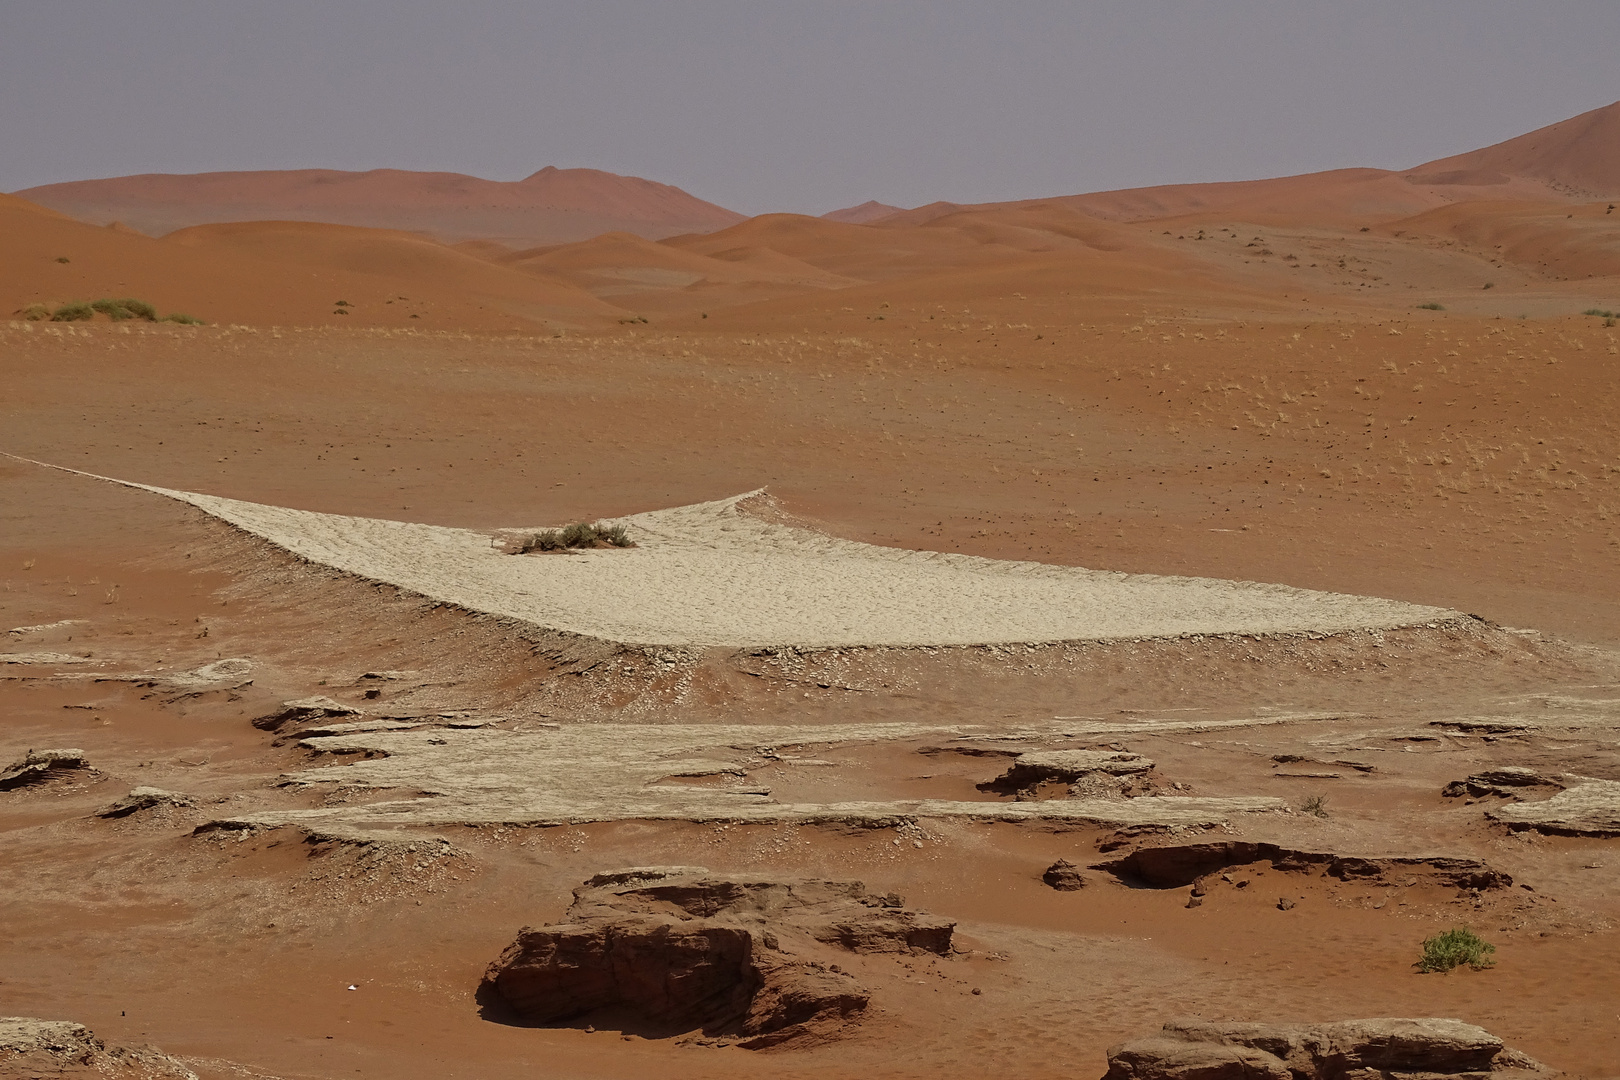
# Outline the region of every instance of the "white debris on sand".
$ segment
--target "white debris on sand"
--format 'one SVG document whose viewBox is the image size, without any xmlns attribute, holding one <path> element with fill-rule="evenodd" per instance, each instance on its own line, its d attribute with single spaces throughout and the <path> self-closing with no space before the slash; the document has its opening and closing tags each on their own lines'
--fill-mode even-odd
<svg viewBox="0 0 1620 1080">
<path fill-rule="evenodd" d="M 541 732 L 515 732 L 497 729 L 363 732 L 306 739 L 302 745 L 343 755 L 346 763 L 308 769 L 283 777 L 290 785 L 336 785 L 357 789 L 417 791 L 419 797 L 312 808 L 255 811 L 202 827 L 346 824 L 350 827 L 474 824 L 559 824 L 625 820 L 671 820 L 788 823 L 839 822 L 880 827 L 918 818 L 1068 822 L 1117 826 L 1209 827 L 1229 823 L 1235 815 L 1283 811 L 1286 803 L 1274 797 L 1095 799 L 1072 798 L 1031 801 L 880 800 L 815 803 L 779 802 L 745 777 L 763 763 L 757 747 L 872 743 L 954 736 L 960 730 L 905 724 L 825 725 L 693 725 L 579 724 Z M 679 781 L 712 777 L 714 786 Z"/>
<path fill-rule="evenodd" d="M 1098 640 L 1216 634 L 1327 633 L 1417 625 L 1465 618 L 1458 612 L 1382 599 L 1218 579 L 1141 575 L 874 546 L 762 520 L 743 505 L 760 492 L 621 518 L 636 546 L 523 556 L 501 553 L 488 532 L 320 513 L 132 484 L 185 502 L 306 559 L 472 610 L 600 639 L 636 645 L 845 647 L 850 645 L 929 646 Z"/>
</svg>

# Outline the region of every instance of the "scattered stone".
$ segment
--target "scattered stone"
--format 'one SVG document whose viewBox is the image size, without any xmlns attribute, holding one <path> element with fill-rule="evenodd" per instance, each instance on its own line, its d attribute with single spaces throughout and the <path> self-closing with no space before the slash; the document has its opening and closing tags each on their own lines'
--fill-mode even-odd
<svg viewBox="0 0 1620 1080">
<path fill-rule="evenodd" d="M 276 732 L 289 723 L 303 723 L 308 724 L 336 717 L 354 717 L 362 715 L 361 710 L 345 705 L 325 696 L 313 696 L 284 702 L 281 710 L 253 720 L 253 726 L 262 730 Z"/>
<path fill-rule="evenodd" d="M 0 654 L 0 664 L 35 665 L 68 665 L 92 663 L 91 659 L 70 654 L 51 652 L 28 652 L 24 653 L 8 653 Z"/>
<path fill-rule="evenodd" d="M 196 805 L 190 796 L 153 787 L 139 786 L 132 789 L 126 796 L 97 812 L 97 816 L 103 818 L 119 818 L 128 816 L 142 810 L 160 807 L 180 808 Z"/>
<path fill-rule="evenodd" d="M 406 797 L 309 808 L 288 807 L 255 811 L 254 819 L 266 825 L 343 820 L 429 827 L 466 824 L 546 825 L 625 820 L 684 820 L 701 822 L 828 823 L 867 828 L 891 828 L 924 819 L 1093 824 L 1113 829 L 1158 831 L 1225 826 L 1245 814 L 1282 812 L 1287 803 L 1276 797 L 1203 798 L 1171 795 L 1138 799 L 950 800 L 902 800 L 800 803 L 726 790 L 724 786 L 670 782 L 671 778 L 728 773 L 741 778 L 760 765 L 754 747 L 834 743 L 849 746 L 939 735 L 939 728 L 900 724 L 771 726 L 704 724 L 565 724 L 555 728 L 528 722 L 522 731 L 490 726 L 474 730 L 431 729 L 360 732 L 321 739 L 319 749 L 344 757 L 341 764 L 288 773 L 283 783 L 343 792 L 387 790 L 418 793 Z"/>
<path fill-rule="evenodd" d="M 1042 878 L 1047 885 L 1058 891 L 1076 891 L 1086 886 L 1086 880 L 1077 865 L 1065 859 L 1059 859 L 1044 871 Z"/>
<path fill-rule="evenodd" d="M 1514 830 L 1531 829 L 1547 834 L 1610 837 L 1620 836 L 1620 781 L 1593 780 L 1576 784 L 1544 801 L 1515 803 L 1489 809 L 1486 816 L 1504 823 Z"/>
<path fill-rule="evenodd" d="M 106 1045 L 83 1025 L 66 1021 L 53 1021 L 21 1017 L 0 1017 L 0 1078 L 23 1080 L 39 1077 L 82 1080 L 198 1080 L 197 1075 L 179 1061 L 151 1047 L 133 1048 Z"/>
<path fill-rule="evenodd" d="M 407 722 L 377 719 L 334 723 L 322 723 L 285 733 L 284 738 L 293 739 L 318 739 L 365 732 L 397 730 L 410 730 L 425 726 L 420 722 Z M 322 749 L 317 743 L 307 743 L 308 748 Z"/>
<path fill-rule="evenodd" d="M 86 624 L 86 620 L 72 619 L 67 619 L 47 623 L 21 626 L 12 628 L 8 631 L 9 635 L 20 638 L 25 635 L 59 629 L 63 629 L 73 626 Z"/>
<path fill-rule="evenodd" d="M 702 867 L 635 867 L 597 875 L 578 888 L 563 924 L 525 929 L 486 973 L 485 983 L 525 1021 L 540 1024 L 573 1022 L 607 1026 L 634 1025 L 639 1032 L 672 1035 L 700 1028 L 706 1037 L 741 1037 L 737 1045 L 753 1049 L 833 1038 L 865 1010 L 871 992 L 824 959 L 828 946 L 857 953 L 950 953 L 953 923 L 900 907 L 898 897 L 869 895 L 860 882 L 711 874 Z"/>
<path fill-rule="evenodd" d="M 1292 910 L 1296 905 L 1295 901 L 1286 897 L 1280 897 L 1277 904 L 1278 909 L 1284 911 Z"/>
<path fill-rule="evenodd" d="M 1466 796 L 1476 798 L 1491 796 L 1518 799 L 1526 789 L 1549 787 L 1561 789 L 1567 786 L 1558 780 L 1525 767 L 1505 766 L 1485 770 L 1462 779 L 1450 782 L 1442 790 L 1442 796 L 1450 798 Z"/>
<path fill-rule="evenodd" d="M 1375 1080 L 1395 1074 L 1435 1080 L 1451 1077 L 1474 1079 L 1524 1080 L 1555 1075 L 1552 1070 L 1509 1048 L 1488 1031 L 1452 1018 L 1393 1018 L 1346 1021 L 1319 1025 L 1284 1025 L 1172 1021 L 1154 1036 L 1117 1045 L 1108 1051 L 1109 1070 L 1102 1080 Z"/>
<path fill-rule="evenodd" d="M 1439 885 L 1480 890 L 1510 887 L 1513 883 L 1510 876 L 1473 859 L 1438 856 L 1404 856 L 1362 857 L 1292 850 L 1274 844 L 1239 841 L 1217 841 L 1197 844 L 1138 848 L 1123 857 L 1098 865 L 1119 878 L 1155 888 L 1181 888 L 1231 867 L 1267 861 L 1274 870 L 1293 873 L 1322 868 L 1330 877 L 1376 883 L 1397 872 L 1426 871 Z"/>
<path fill-rule="evenodd" d="M 1438 727 L 1472 735 L 1522 735 L 1537 729 L 1537 725 L 1522 721 L 1482 720 L 1444 720 L 1430 722 L 1430 726 Z"/>
<path fill-rule="evenodd" d="M 1072 797 L 1120 797 L 1145 792 L 1147 787 L 1142 778 L 1154 768 L 1154 762 L 1137 754 L 1113 751 L 1082 750 L 1030 751 L 1017 755 L 1008 769 L 994 780 L 978 785 L 980 790 L 1031 797 L 1041 784 L 1060 783 L 1069 785 L 1068 794 Z"/>
<path fill-rule="evenodd" d="M 9 790 L 44 781 L 71 771 L 88 768 L 88 761 L 84 751 L 77 749 L 54 749 L 50 750 L 31 750 L 21 759 L 0 772 L 0 790 Z"/>
<path fill-rule="evenodd" d="M 104 681 L 125 681 L 150 689 L 171 703 L 209 693 L 237 690 L 252 685 L 251 673 L 255 664 L 248 658 L 224 658 L 191 670 L 108 677 Z"/>
</svg>

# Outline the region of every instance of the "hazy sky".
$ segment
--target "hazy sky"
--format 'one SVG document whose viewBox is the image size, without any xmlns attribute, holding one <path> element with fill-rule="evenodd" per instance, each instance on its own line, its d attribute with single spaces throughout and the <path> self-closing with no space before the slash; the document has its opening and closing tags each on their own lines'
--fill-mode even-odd
<svg viewBox="0 0 1620 1080">
<path fill-rule="evenodd" d="M 512 0 L 263 0 L 2 0 L 0 26 L 0 189 L 133 173 L 313 167 L 448 170 L 510 181 L 546 165 L 594 167 L 666 181 L 741 212 L 820 212 L 872 198 L 899 205 L 1035 197 L 1159 183 L 1249 178 L 1355 165 L 1404 167 L 1497 141 L 1620 99 L 1615 0 L 1137 0 L 1078 2 L 599 0 L 553 3 Z"/>
</svg>

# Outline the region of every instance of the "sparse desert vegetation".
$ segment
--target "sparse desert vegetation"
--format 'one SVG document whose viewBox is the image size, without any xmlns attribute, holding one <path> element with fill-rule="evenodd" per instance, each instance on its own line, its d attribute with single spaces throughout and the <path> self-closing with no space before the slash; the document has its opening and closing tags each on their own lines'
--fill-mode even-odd
<svg viewBox="0 0 1620 1080">
<path fill-rule="evenodd" d="M 91 321 L 99 314 L 115 322 L 134 320 L 150 322 L 167 322 L 188 325 L 206 325 L 203 321 L 187 314 L 173 313 L 160 317 L 155 307 L 150 303 L 134 298 L 103 298 L 91 301 L 72 301 L 53 308 L 41 303 L 29 304 L 17 311 L 17 316 L 24 321 L 76 322 Z"/>
<path fill-rule="evenodd" d="M 518 547 L 516 553 L 548 552 L 598 547 L 611 547 L 624 548 L 633 546 L 626 527 L 621 524 L 605 525 L 599 522 L 578 522 L 559 529 L 542 530 L 525 539 Z"/>
<path fill-rule="evenodd" d="M 1422 955 L 1415 965 L 1422 973 L 1444 973 L 1465 965 L 1474 970 L 1483 970 L 1494 965 L 1495 946 L 1486 942 L 1470 929 L 1458 927 L 1427 938 L 1422 943 Z"/>
</svg>

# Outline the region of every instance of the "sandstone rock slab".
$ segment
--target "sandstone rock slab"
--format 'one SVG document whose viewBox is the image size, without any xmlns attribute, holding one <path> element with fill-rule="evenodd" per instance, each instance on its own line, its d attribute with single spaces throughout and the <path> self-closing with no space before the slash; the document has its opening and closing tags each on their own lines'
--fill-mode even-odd
<svg viewBox="0 0 1620 1080">
<path fill-rule="evenodd" d="M 130 816 L 139 811 L 163 807 L 172 808 L 192 807 L 196 802 L 188 795 L 148 786 L 136 786 L 125 796 L 97 812 L 97 816 L 103 818 L 118 818 Z"/>
<path fill-rule="evenodd" d="M 1109 1068 L 1103 1080 L 1381 1080 L 1394 1074 L 1406 1080 L 1438 1080 L 1442 1078 L 1519 1080 L 1556 1075 L 1541 1064 L 1505 1047 L 1501 1040 L 1482 1028 L 1449 1018 L 1381 1018 L 1308 1025 L 1172 1021 L 1154 1036 L 1117 1045 L 1108 1051 Z"/>
<path fill-rule="evenodd" d="M 178 1060 L 154 1048 L 109 1046 L 80 1023 L 23 1017 L 0 1017 L 0 1080 L 33 1080 L 46 1077 L 70 1080 L 199 1080 L 196 1074 Z"/>
<path fill-rule="evenodd" d="M 308 724 L 340 717 L 354 718 L 361 715 L 361 710 L 345 705 L 327 696 L 313 696 L 305 698 L 286 701 L 278 711 L 253 720 L 253 726 L 262 730 L 276 732 L 289 723 Z"/>
<path fill-rule="evenodd" d="M 85 751 L 78 749 L 49 749 L 45 750 L 31 750 L 21 759 L 0 772 L 0 790 L 8 790 L 44 781 L 54 776 L 89 767 Z"/>
<path fill-rule="evenodd" d="M 577 890 L 563 923 L 524 930 L 487 971 L 484 985 L 527 1023 L 548 1024 L 585 1021 L 659 1037 L 698 1029 L 711 1036 L 735 1036 L 749 1049 L 832 1038 L 858 1018 L 870 1000 L 870 991 L 826 959 L 839 953 L 949 954 L 953 923 L 905 908 L 898 897 L 870 895 L 860 882 L 713 874 L 700 867 L 636 867 L 596 874 Z"/>
<path fill-rule="evenodd" d="M 1539 788 L 1565 788 L 1565 784 L 1559 780 L 1525 767 L 1513 766 L 1502 766 L 1481 771 L 1447 784 L 1442 790 L 1442 795 L 1449 798 L 1494 796 L 1517 799 L 1527 791 Z"/>
<path fill-rule="evenodd" d="M 1344 880 L 1376 881 L 1392 874 L 1418 873 L 1448 887 L 1483 890 L 1510 887 L 1514 879 L 1477 860 L 1447 856 L 1355 856 L 1290 849 L 1275 844 L 1240 841 L 1219 841 L 1203 843 L 1138 848 L 1124 856 L 1098 865 L 1122 879 L 1156 888 L 1176 888 L 1193 884 L 1200 879 L 1230 867 L 1264 862 L 1280 872 L 1325 869 L 1330 876 Z"/>
<path fill-rule="evenodd" d="M 1549 834 L 1609 837 L 1620 836 L 1620 781 L 1594 780 L 1576 784 L 1544 801 L 1515 803 L 1487 810 L 1487 817 L 1503 822 L 1513 829 L 1532 829 Z"/>
</svg>

